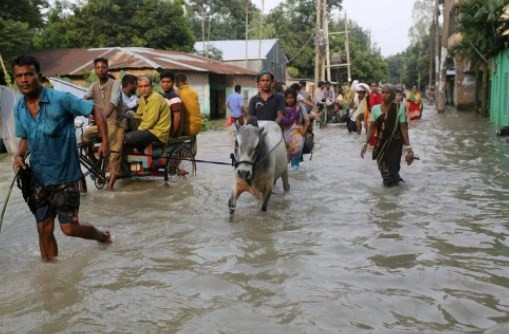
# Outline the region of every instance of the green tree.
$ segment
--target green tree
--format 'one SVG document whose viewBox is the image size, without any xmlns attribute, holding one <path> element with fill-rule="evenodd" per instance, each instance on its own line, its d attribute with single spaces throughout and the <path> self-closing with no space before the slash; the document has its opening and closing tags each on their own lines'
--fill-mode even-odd
<svg viewBox="0 0 509 334">
<path fill-rule="evenodd" d="M 44 22 L 43 17 L 41 13 L 42 10 L 48 7 L 48 2 L 45 0 L 2 0 L 0 3 L 0 18 L 7 20 L 13 21 L 22 22 L 26 23 L 30 28 L 38 28 L 42 27 Z M 3 35 L 2 35 L 2 38 L 8 37 Z"/>
<path fill-rule="evenodd" d="M 80 46 L 80 37 L 78 33 L 70 27 L 70 17 L 72 17 L 72 4 L 67 1 L 56 1 L 52 8 L 51 7 L 47 14 L 47 22 L 45 27 L 38 34 L 34 36 L 33 43 L 35 48 L 71 48 Z"/>
<path fill-rule="evenodd" d="M 56 10 L 50 11 L 49 22 L 36 41 L 39 47 L 53 48 L 66 47 L 94 47 L 135 46 L 188 51 L 193 50 L 194 38 L 187 19 L 184 14 L 184 2 L 179 0 L 90 0 L 82 4 L 72 4 L 70 7 L 72 14 L 68 15 L 59 14 L 57 3 Z M 63 40 L 58 39 L 59 33 L 63 33 Z"/>
<path fill-rule="evenodd" d="M 429 36 L 429 30 L 433 22 L 433 17 L 435 6 L 435 0 L 416 0 L 413 6 L 412 13 L 412 17 L 414 24 L 409 31 L 409 36 L 413 44 L 415 44 Z"/>
<path fill-rule="evenodd" d="M 412 14 L 414 24 L 409 31 L 409 35 L 411 43 L 404 52 L 386 58 L 389 68 L 389 81 L 394 82 L 402 82 L 409 86 L 416 86 L 420 88 L 431 84 L 433 70 L 434 54 L 434 44 L 431 32 L 435 30 L 433 21 L 435 6 L 435 0 L 416 0 L 413 7 Z"/>
<path fill-rule="evenodd" d="M 421 88 L 430 84 L 428 75 L 430 63 L 429 64 L 430 40 L 429 36 L 425 36 L 423 39 L 407 47 L 405 51 L 395 55 L 385 58 L 389 66 L 389 81 L 394 82 L 403 82 L 407 87 L 416 86 Z"/>
<path fill-rule="evenodd" d="M 190 12 L 194 12 L 191 22 L 192 22 L 191 27 L 194 28 L 193 30 L 195 36 L 201 36 L 200 41 L 206 41 L 206 27 L 207 19 L 209 15 L 210 9 L 209 0 L 190 0 L 189 2 L 188 11 L 190 8 Z"/>
<path fill-rule="evenodd" d="M 43 20 L 41 11 L 48 6 L 47 1 L 43 0 L 2 0 L 0 3 L 0 51 L 5 61 L 9 60 L 13 56 L 31 47 L 31 40 L 35 30 L 43 25 Z"/>
<path fill-rule="evenodd" d="M 229 40 L 244 39 L 246 26 L 245 23 L 245 14 L 246 4 L 248 7 L 248 29 L 252 29 L 258 26 L 253 24 L 253 20 L 260 15 L 258 9 L 248 0 L 188 0 L 188 12 L 192 13 L 190 20 L 191 27 L 195 36 L 200 40 L 210 41 L 217 40 Z"/>
<path fill-rule="evenodd" d="M 484 114 L 488 115 L 488 102 L 489 98 L 488 85 L 490 59 L 504 48 L 508 38 L 504 34 L 509 28 L 509 21 L 504 15 L 504 11 L 508 4 L 508 0 L 464 0 L 457 8 L 457 18 L 456 31 L 462 35 L 461 42 L 451 50 L 452 54 L 459 57 L 470 61 L 474 67 L 482 69 L 481 94 L 480 98 L 481 102 L 481 110 Z"/>
<path fill-rule="evenodd" d="M 406 78 L 407 78 L 406 68 L 405 62 L 406 64 L 406 52 L 402 52 L 395 55 L 390 56 L 385 59 L 388 65 L 388 82 L 394 83 L 407 82 Z"/>
</svg>

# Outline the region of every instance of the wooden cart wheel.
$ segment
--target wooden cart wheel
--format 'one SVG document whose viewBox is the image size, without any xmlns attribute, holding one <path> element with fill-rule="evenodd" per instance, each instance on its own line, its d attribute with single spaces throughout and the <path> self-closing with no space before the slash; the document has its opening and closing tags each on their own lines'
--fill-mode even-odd
<svg viewBox="0 0 509 334">
<path fill-rule="evenodd" d="M 176 179 L 188 177 L 196 175 L 196 163 L 193 155 L 191 151 L 186 146 L 180 146 L 174 150 L 170 152 L 170 156 L 167 163 L 166 167 L 166 171 L 168 175 L 169 179 Z"/>
</svg>

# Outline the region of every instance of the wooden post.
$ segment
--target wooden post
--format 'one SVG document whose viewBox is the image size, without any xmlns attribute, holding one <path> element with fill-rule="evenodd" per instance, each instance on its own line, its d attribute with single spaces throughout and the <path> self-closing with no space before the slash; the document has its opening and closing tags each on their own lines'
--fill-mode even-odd
<svg viewBox="0 0 509 334">
<path fill-rule="evenodd" d="M 205 8 L 205 0 L 203 0 L 201 3 L 201 12 L 202 20 L 201 24 L 202 34 L 203 54 L 204 58 L 205 57 L 209 54 L 208 53 L 206 49 L 205 30 L 205 23 L 206 19 Z"/>
<path fill-rule="evenodd" d="M 249 1 L 247 0 L 245 0 L 245 68 L 248 69 L 248 27 L 249 29 L 248 21 L 248 17 Z"/>
<path fill-rule="evenodd" d="M 350 55 L 349 42 L 349 38 L 348 21 L 347 14 L 345 11 L 345 45 L 347 61 L 348 67 L 347 65 L 347 70 L 348 80 L 349 84 L 350 84 L 352 80 L 351 75 L 351 68 Z"/>
<path fill-rule="evenodd" d="M 440 16 L 439 9 L 439 0 L 435 0 L 435 56 L 435 62 L 434 60 L 435 66 L 434 88 L 435 94 L 435 106 L 437 106 L 438 101 L 437 97 L 438 91 L 439 76 L 440 68 L 440 35 L 439 14 Z"/>
<path fill-rule="evenodd" d="M 264 11 L 264 0 L 261 0 L 261 11 L 260 15 L 259 32 L 259 48 L 258 59 L 261 59 L 261 46 L 262 40 L 261 42 L 262 36 L 263 19 Z"/>
<path fill-rule="evenodd" d="M 327 11 L 327 0 L 324 0 L 324 35 L 326 39 L 326 63 L 327 75 L 326 80 L 332 81 L 331 74 L 331 69 L 330 65 L 331 65 L 330 55 L 329 38 L 328 21 L 328 17 L 329 13 Z"/>
<path fill-rule="evenodd" d="M 440 74 L 437 93 L 438 93 L 437 106 L 437 112 L 441 113 L 445 112 L 446 94 L 445 96 L 446 76 L 446 72 L 447 68 L 446 65 L 447 51 L 449 32 L 450 16 L 450 12 L 452 0 L 445 0 L 444 5 L 443 18 L 443 22 L 442 43 L 440 53 Z"/>
<path fill-rule="evenodd" d="M 320 27 L 321 19 L 320 21 L 321 9 L 321 0 L 316 0 L 316 14 L 315 37 L 315 56 L 314 79 L 315 89 L 316 89 L 318 84 L 320 71 L 320 66 L 319 68 L 320 62 Z"/>
</svg>

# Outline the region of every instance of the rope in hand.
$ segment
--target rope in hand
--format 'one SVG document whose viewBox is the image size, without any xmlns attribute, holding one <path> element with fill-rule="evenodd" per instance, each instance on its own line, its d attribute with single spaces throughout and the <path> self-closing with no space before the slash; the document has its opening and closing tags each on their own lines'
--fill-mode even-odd
<svg viewBox="0 0 509 334">
<path fill-rule="evenodd" d="M 2 226 L 4 217 L 9 199 L 14 185 L 19 176 L 22 171 L 22 170 L 21 166 L 16 172 L 14 177 L 11 182 L 10 186 L 9 186 L 5 201 L 0 216 L 0 233 Z M 30 152 L 26 152 L 23 158 L 24 161 Z M 19 186 L 19 182 L 18 180 L 18 184 Z M 27 168 L 29 168 L 28 165 Z"/>
<path fill-rule="evenodd" d="M 5 200 L 4 204 L 0 217 L 0 232 L 2 226 L 5 213 L 7 206 L 12 190 L 13 187 L 18 176 L 19 172 L 21 168 L 16 172 L 16 173 L 8 189 L 7 195 Z"/>
</svg>

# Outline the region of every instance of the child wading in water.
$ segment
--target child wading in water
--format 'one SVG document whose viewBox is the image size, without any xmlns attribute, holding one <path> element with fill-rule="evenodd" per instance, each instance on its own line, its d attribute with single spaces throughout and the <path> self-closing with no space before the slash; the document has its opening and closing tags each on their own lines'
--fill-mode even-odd
<svg viewBox="0 0 509 334">
<path fill-rule="evenodd" d="M 301 104 L 297 103 L 297 94 L 295 90 L 290 88 L 285 93 L 286 107 L 281 124 L 283 128 L 284 137 L 286 144 L 288 157 L 292 170 L 298 170 L 304 142 L 304 136 L 308 129 L 310 123 L 308 115 L 305 109 Z"/>
</svg>

